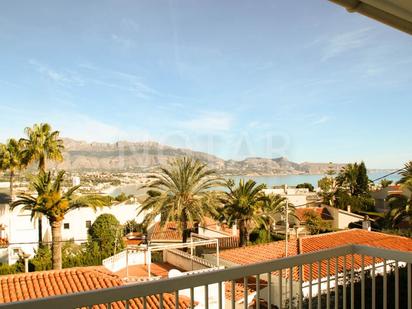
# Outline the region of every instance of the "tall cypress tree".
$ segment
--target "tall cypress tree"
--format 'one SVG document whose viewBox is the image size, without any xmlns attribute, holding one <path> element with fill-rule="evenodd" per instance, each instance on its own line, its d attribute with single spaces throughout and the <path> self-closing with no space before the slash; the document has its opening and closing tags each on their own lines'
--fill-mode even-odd
<svg viewBox="0 0 412 309">
<path fill-rule="evenodd" d="M 358 166 L 356 181 L 356 188 L 354 193 L 356 193 L 353 195 L 359 196 L 368 193 L 368 188 L 370 180 L 369 179 L 367 174 L 367 170 L 364 162 L 362 161 Z"/>
</svg>

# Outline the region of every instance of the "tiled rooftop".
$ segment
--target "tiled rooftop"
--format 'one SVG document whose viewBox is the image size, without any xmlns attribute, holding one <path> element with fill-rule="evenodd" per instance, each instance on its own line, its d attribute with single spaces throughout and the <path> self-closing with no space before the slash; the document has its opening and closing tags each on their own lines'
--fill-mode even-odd
<svg viewBox="0 0 412 309">
<path fill-rule="evenodd" d="M 244 299 L 244 283 L 243 279 L 239 279 L 235 281 L 235 300 L 236 302 L 240 300 Z M 256 279 L 253 277 L 248 277 L 247 280 L 247 290 L 249 296 L 251 294 L 257 291 L 256 283 Z M 225 296 L 227 300 L 230 300 L 232 296 L 232 282 L 225 282 Z M 264 280 L 260 280 L 260 289 L 267 287 L 267 281 Z"/>
<path fill-rule="evenodd" d="M 182 234 L 179 230 L 176 222 L 168 222 L 162 226 L 159 222 L 154 225 L 150 238 L 151 241 L 182 241 Z M 199 228 L 205 227 L 210 230 L 217 231 L 222 233 L 222 239 L 225 236 L 229 237 L 232 236 L 232 230 L 227 225 L 223 224 L 219 225 L 216 221 L 210 218 L 206 217 L 202 225 L 201 223 Z M 189 228 L 193 227 L 190 224 L 188 227 Z"/>
<path fill-rule="evenodd" d="M 166 223 L 163 227 L 159 222 L 155 224 L 151 235 L 150 238 L 151 241 L 159 240 L 166 241 L 181 241 L 182 239 L 182 235 L 179 231 L 175 222 L 168 222 L 170 223 Z"/>
<path fill-rule="evenodd" d="M 288 256 L 298 255 L 298 253 L 308 253 L 351 244 L 357 244 L 402 251 L 412 251 L 412 239 L 404 237 L 376 232 L 371 232 L 364 230 L 356 229 L 348 230 L 324 234 L 302 237 L 299 244 L 299 240 L 295 239 L 291 239 L 288 243 Z M 270 243 L 221 251 L 220 258 L 238 265 L 246 265 L 284 257 L 285 255 L 285 241 L 279 241 Z M 358 270 L 361 266 L 361 257 L 358 255 L 354 255 L 354 268 Z M 322 277 L 326 275 L 327 269 L 327 262 L 326 260 L 321 263 L 321 271 Z M 312 278 L 317 279 L 318 268 L 317 264 L 312 264 Z M 309 266 L 303 267 L 303 275 L 305 280 L 309 280 Z M 343 257 L 338 258 L 338 272 L 342 271 L 344 267 Z M 330 259 L 330 274 L 333 275 L 335 268 L 335 259 Z M 352 268 L 351 261 L 351 256 L 346 256 L 346 269 Z M 365 256 L 364 265 L 367 266 L 372 264 L 372 259 Z M 294 271 L 294 279 L 297 279 L 297 268 Z"/>
<path fill-rule="evenodd" d="M 52 271 L 44 271 L 13 275 L 0 276 L 0 303 L 5 303 L 46 297 L 50 296 L 66 294 L 120 286 L 124 284 L 118 276 L 109 272 L 103 267 L 81 267 Z M 164 309 L 175 308 L 175 297 L 170 294 L 164 294 Z M 158 296 L 151 296 L 147 298 L 147 308 L 159 308 L 159 300 Z M 142 308 L 143 304 L 140 298 L 130 300 L 129 308 Z M 179 308 L 190 308 L 190 300 L 184 297 L 179 297 Z M 119 301 L 111 304 L 113 309 L 124 309 L 126 304 Z M 106 305 L 96 305 L 92 308 L 106 308 Z"/>
<path fill-rule="evenodd" d="M 167 278 L 168 276 L 168 272 L 172 269 L 178 269 L 177 267 L 168 263 L 151 263 L 150 271 L 152 276 L 157 277 Z M 129 277 L 137 277 L 141 278 L 144 277 L 148 277 L 148 266 L 146 265 L 133 265 L 128 267 L 128 273 Z M 115 273 L 117 275 L 122 278 L 126 278 L 126 268 L 123 269 Z"/>
</svg>

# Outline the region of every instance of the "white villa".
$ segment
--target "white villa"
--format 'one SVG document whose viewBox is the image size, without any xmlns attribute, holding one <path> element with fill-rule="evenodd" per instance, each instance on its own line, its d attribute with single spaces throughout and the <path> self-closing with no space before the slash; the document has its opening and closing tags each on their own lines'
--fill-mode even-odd
<svg viewBox="0 0 412 309">
<path fill-rule="evenodd" d="M 13 264 L 19 259 L 19 255 L 23 253 L 33 256 L 38 247 L 39 233 L 39 225 L 37 219 L 31 219 L 30 212 L 24 211 L 20 208 L 11 211 L 7 203 L 0 203 L 0 226 L 2 227 L 1 236 L 2 239 L 8 239 L 9 247 L 0 249 L 0 262 L 4 263 Z M 144 214 L 137 216 L 140 205 L 136 200 L 130 200 L 125 202 L 104 207 L 95 211 L 89 208 L 81 208 L 68 213 L 63 221 L 62 236 L 62 240 L 73 240 L 78 243 L 82 243 L 87 241 L 88 229 L 100 214 L 112 214 L 123 224 L 130 220 L 135 220 L 140 224 L 144 218 Z M 51 228 L 46 218 L 42 218 L 42 240 L 45 242 L 51 241 Z"/>
</svg>

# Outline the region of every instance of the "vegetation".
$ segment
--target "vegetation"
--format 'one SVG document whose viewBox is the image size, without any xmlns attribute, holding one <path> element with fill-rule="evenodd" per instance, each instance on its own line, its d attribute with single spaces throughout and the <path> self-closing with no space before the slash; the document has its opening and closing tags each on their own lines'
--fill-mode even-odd
<svg viewBox="0 0 412 309">
<path fill-rule="evenodd" d="M 17 263 L 12 265 L 4 264 L 0 264 L 0 275 L 5 275 L 19 273 L 24 271 L 24 264 L 21 262 L 17 262 Z"/>
<path fill-rule="evenodd" d="M 126 222 L 123 227 L 123 232 L 125 235 L 135 232 L 146 233 L 146 228 L 143 223 L 137 223 L 134 219 Z"/>
<path fill-rule="evenodd" d="M 359 163 L 349 164 L 342 168 L 335 178 L 331 172 L 325 177 L 319 180 L 318 184 L 321 190 L 321 195 L 324 202 L 332 206 L 343 209 L 347 209 L 349 205 L 354 212 L 369 211 L 374 211 L 374 201 L 371 197 L 369 189 L 370 180 L 367 175 L 367 170 L 364 162 Z"/>
<path fill-rule="evenodd" d="M 160 214 L 162 226 L 168 222 L 175 221 L 179 230 L 182 234 L 182 241 L 186 242 L 188 235 L 188 224 L 197 221 L 202 223 L 206 216 L 212 216 L 216 215 L 219 201 L 216 194 L 209 189 L 222 185 L 221 181 L 214 170 L 208 169 L 206 164 L 202 163 L 198 160 L 193 160 L 185 157 L 173 160 L 168 166 L 160 169 L 158 174 L 150 176 L 151 182 L 143 188 L 148 188 L 148 196 L 143 203 L 139 213 L 148 212 L 145 221 L 152 222 L 155 217 Z"/>
<path fill-rule="evenodd" d="M 328 220 L 323 220 L 320 215 L 313 210 L 309 209 L 304 212 L 303 218 L 306 224 L 306 227 L 308 230 L 312 235 L 317 234 L 319 234 L 332 231 L 332 227 L 331 222 L 326 221 Z"/>
<path fill-rule="evenodd" d="M 324 178 L 320 179 L 318 182 L 318 186 L 321 190 L 320 195 L 323 199 L 323 203 L 331 206 L 335 206 L 335 195 L 337 190 L 337 186 L 335 176 L 336 173 L 334 169 L 332 169 L 331 164 L 328 170 L 327 170 L 325 174 L 326 174 Z"/>
<path fill-rule="evenodd" d="M 45 172 L 46 170 L 46 160 L 61 161 L 63 160 L 62 151 L 64 149 L 63 142 L 59 137 L 59 131 L 53 131 L 50 125 L 46 123 L 39 124 L 35 124 L 32 128 L 28 127 L 25 130 L 27 137 L 20 140 L 23 145 L 22 157 L 23 161 L 26 165 L 34 161 L 38 161 L 38 166 L 39 170 Z"/>
<path fill-rule="evenodd" d="M 12 138 L 7 141 L 6 144 L 0 144 L 0 170 L 9 171 L 10 196 L 12 200 L 14 196 L 13 190 L 14 184 L 14 179 L 15 173 L 17 169 L 21 169 L 23 165 L 21 156 L 22 154 L 22 143 Z"/>
<path fill-rule="evenodd" d="M 11 204 L 12 209 L 18 206 L 23 206 L 23 209 L 31 212 L 32 219 L 42 215 L 47 217 L 52 228 L 52 262 L 53 269 L 62 269 L 61 244 L 61 229 L 64 218 L 67 213 L 75 209 L 83 207 L 90 207 L 94 208 L 103 206 L 107 204 L 109 198 L 98 195 L 75 195 L 75 191 L 79 189 L 80 186 L 71 187 L 64 193 L 61 185 L 65 175 L 64 171 L 59 172 L 56 178 L 53 179 L 50 172 L 46 173 L 42 169 L 39 174 L 33 179 L 32 186 L 37 195 L 21 194 L 18 199 Z"/>
<path fill-rule="evenodd" d="M 407 301 L 401 296 L 410 294 L 408 280 L 407 267 L 400 266 L 398 271 L 399 273 L 398 284 L 397 282 L 393 265 L 391 271 L 387 271 L 386 280 L 382 274 L 377 274 L 375 277 L 375 296 L 376 308 L 395 308 L 396 293 L 400 297 L 399 308 L 407 308 Z M 372 301 L 372 295 L 373 283 L 371 270 L 365 270 L 364 276 L 364 280 L 360 280 L 361 273 L 357 272 L 354 273 L 355 278 L 353 286 L 354 296 L 354 308 L 362 308 L 362 297 L 359 296 L 364 292 L 364 301 L 367 308 L 371 307 Z M 342 308 L 344 289 L 346 289 L 346 304 L 351 304 L 351 294 L 352 284 L 347 284 L 345 285 L 339 284 L 338 289 L 339 301 L 338 308 Z M 336 308 L 335 303 L 335 289 L 331 289 L 330 294 L 324 293 L 321 294 L 321 304 L 328 304 L 330 308 Z M 311 308 L 318 308 L 318 297 L 313 297 Z M 304 297 L 302 308 L 309 308 L 309 299 Z M 382 296 L 386 293 L 387 304 L 384 305 Z M 350 282 L 350 270 L 347 271 L 348 276 L 345 280 L 346 282 Z M 297 305 L 295 301 L 293 305 Z M 385 284 L 387 288 L 384 288 Z"/>
<path fill-rule="evenodd" d="M 238 185 L 236 186 L 233 180 L 226 181 L 226 186 L 229 192 L 225 192 L 221 200 L 224 206 L 223 213 L 226 220 L 229 225 L 237 224 L 239 229 L 239 246 L 246 246 L 249 238 L 249 232 L 252 227 L 252 222 L 255 226 L 259 226 L 265 222 L 262 219 L 262 210 L 265 199 L 265 194 L 261 191 L 267 186 L 263 184 L 258 185 L 255 181 L 251 180 L 245 181 L 241 179 Z"/>
<path fill-rule="evenodd" d="M 269 235 L 273 234 L 272 233 L 272 227 L 274 223 L 275 225 L 276 217 L 280 214 L 286 214 L 286 206 L 287 198 L 279 195 L 270 194 L 270 195 L 264 197 L 263 205 L 261 210 L 262 214 L 261 219 L 264 223 L 263 226 L 268 229 Z M 295 208 L 290 202 L 288 208 L 288 216 L 294 216 L 294 212 Z"/>
<path fill-rule="evenodd" d="M 127 195 L 123 192 L 121 192 L 121 193 L 117 195 L 114 199 L 115 201 L 120 202 L 124 202 L 128 200 L 134 196 L 132 195 Z"/>
<path fill-rule="evenodd" d="M 114 215 L 110 214 L 101 214 L 95 221 L 90 228 L 89 232 L 90 236 L 89 247 L 93 252 L 97 246 L 98 252 L 98 256 L 100 261 L 115 254 L 120 251 L 124 248 L 123 238 L 123 231 L 122 227 L 119 222 Z"/>
<path fill-rule="evenodd" d="M 385 178 L 386 179 L 382 179 L 380 182 L 381 189 L 382 188 L 386 188 L 390 186 L 393 182 L 392 180 L 389 180 Z"/>
<path fill-rule="evenodd" d="M 309 192 L 314 192 L 314 186 L 312 184 L 308 183 L 304 183 L 296 185 L 296 188 L 305 188 L 309 190 Z"/>
<path fill-rule="evenodd" d="M 400 172 L 401 178 L 398 182 L 399 184 L 403 184 L 407 183 L 407 182 L 412 180 L 412 161 L 408 161 L 404 166 L 403 170 Z"/>
</svg>

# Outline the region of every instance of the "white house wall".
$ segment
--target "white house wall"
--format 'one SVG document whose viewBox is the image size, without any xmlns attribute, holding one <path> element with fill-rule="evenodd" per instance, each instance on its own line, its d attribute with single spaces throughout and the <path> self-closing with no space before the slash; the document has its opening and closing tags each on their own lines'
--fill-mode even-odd
<svg viewBox="0 0 412 309">
<path fill-rule="evenodd" d="M 2 205 L 0 212 L 0 223 L 6 226 L 6 235 L 10 243 L 8 255 L 9 264 L 14 264 L 19 258 L 18 252 L 22 252 L 27 253 L 33 256 L 38 247 L 38 219 L 32 220 L 28 211 L 21 211 L 21 207 L 17 208 L 11 212 L 8 205 Z M 124 224 L 128 221 L 133 219 L 140 223 L 144 221 L 144 214 L 137 215 L 140 205 L 139 203 L 129 204 L 123 203 L 109 207 L 104 207 L 95 211 L 90 208 L 83 208 L 71 211 L 66 216 L 62 226 L 62 240 L 69 240 L 74 239 L 77 243 L 86 242 L 88 235 L 88 229 L 86 226 L 86 221 L 94 222 L 99 215 L 104 214 L 112 214 L 119 220 L 120 224 Z M 43 217 L 42 221 L 43 241 L 47 242 L 51 241 L 51 228 L 47 219 Z M 65 223 L 69 223 L 69 229 L 63 227 Z"/>
</svg>

